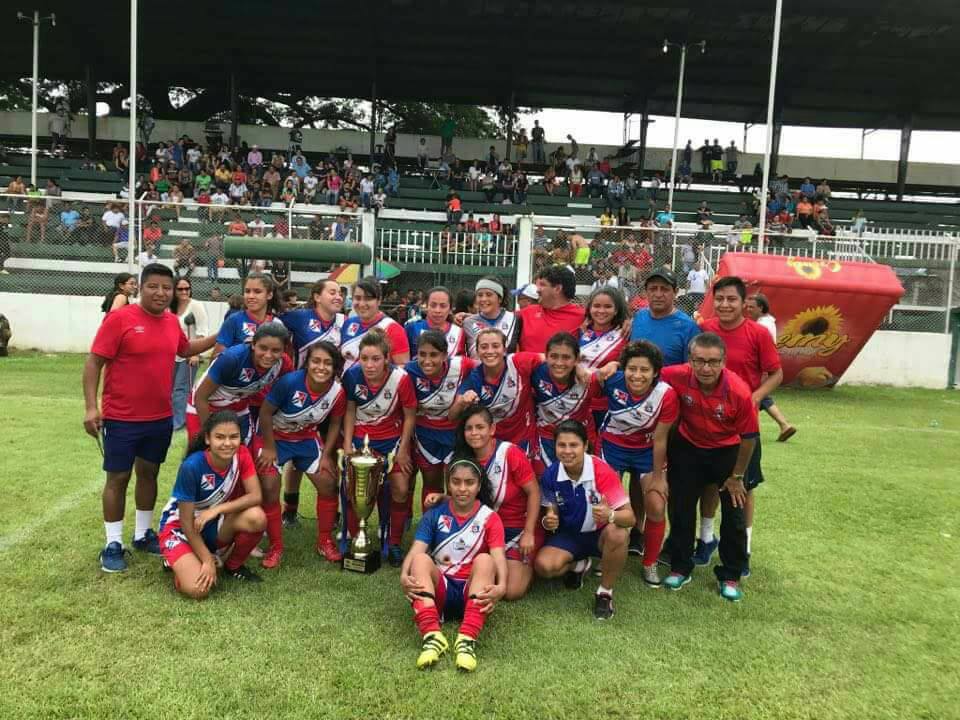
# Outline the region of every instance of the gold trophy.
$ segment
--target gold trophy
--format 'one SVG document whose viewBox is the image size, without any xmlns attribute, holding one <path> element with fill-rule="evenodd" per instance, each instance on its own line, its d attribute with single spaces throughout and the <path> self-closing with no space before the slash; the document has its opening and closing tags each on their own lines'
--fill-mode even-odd
<svg viewBox="0 0 960 720">
<path fill-rule="evenodd" d="M 367 521 L 377 503 L 384 474 L 385 458 L 374 455 L 369 446 L 369 437 L 365 436 L 362 453 L 347 457 L 346 468 L 347 498 L 358 519 L 358 531 L 351 541 L 349 548 L 342 561 L 342 569 L 367 574 L 374 572 L 380 567 L 381 557 L 375 531 L 371 529 L 368 535 Z"/>
</svg>

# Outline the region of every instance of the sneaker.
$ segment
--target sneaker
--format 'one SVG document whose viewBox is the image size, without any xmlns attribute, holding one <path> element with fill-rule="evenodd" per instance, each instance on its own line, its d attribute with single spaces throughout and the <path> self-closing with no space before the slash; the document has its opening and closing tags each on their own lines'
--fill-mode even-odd
<svg viewBox="0 0 960 720">
<path fill-rule="evenodd" d="M 393 567 L 399 567 L 403 564 L 404 555 L 401 546 L 397 545 L 390 545 L 388 549 L 388 563 Z"/>
<path fill-rule="evenodd" d="M 288 529 L 300 526 L 298 514 L 296 510 L 291 510 L 282 512 L 282 524 L 283 528 Z"/>
<path fill-rule="evenodd" d="M 750 555 L 748 555 L 745 563 L 741 572 L 741 578 L 749 578 L 751 574 L 750 563 Z"/>
<path fill-rule="evenodd" d="M 705 566 L 709 564 L 712 556 L 717 549 L 719 544 L 719 539 L 715 536 L 710 542 L 704 542 L 698 538 L 693 556 L 694 564 L 698 566 Z"/>
<path fill-rule="evenodd" d="M 656 563 L 649 565 L 643 565 L 642 572 L 642 578 L 645 584 L 654 588 L 659 588 L 663 582 L 660 578 Z"/>
<path fill-rule="evenodd" d="M 118 573 L 125 572 L 128 566 L 126 561 L 126 557 L 130 553 L 118 542 L 115 541 L 107 544 L 99 554 L 99 558 L 102 571 L 109 573 Z"/>
<path fill-rule="evenodd" d="M 236 580 L 257 583 L 262 582 L 262 578 L 248 569 L 244 564 L 235 569 L 226 569 L 224 574 L 228 577 Z"/>
<path fill-rule="evenodd" d="M 327 536 L 319 541 L 316 547 L 317 553 L 323 556 L 328 561 L 332 563 L 338 563 L 342 560 L 343 556 L 338 547 L 331 537 Z"/>
<path fill-rule="evenodd" d="M 612 597 L 609 593 L 604 592 L 595 594 L 594 617 L 598 620 L 609 620 L 614 614 L 614 609 Z"/>
<path fill-rule="evenodd" d="M 631 528 L 630 532 L 628 550 L 628 555 L 643 556 L 644 552 L 644 535 L 636 528 Z"/>
<path fill-rule="evenodd" d="M 422 669 L 430 667 L 437 663 L 440 658 L 448 649 L 448 642 L 444 635 L 439 631 L 432 631 L 423 636 L 423 641 L 421 651 L 416 662 L 417 669 Z"/>
<path fill-rule="evenodd" d="M 458 634 L 455 644 L 455 662 L 457 669 L 466 672 L 471 672 L 475 670 L 477 666 L 477 662 L 475 648 L 476 640 L 463 634 Z"/>
<path fill-rule="evenodd" d="M 158 536 L 153 529 L 147 529 L 144 535 L 141 539 L 132 541 L 132 545 L 135 550 L 156 556 L 161 556 Z"/>
<path fill-rule="evenodd" d="M 743 593 L 738 582 L 732 581 L 724 581 L 718 583 L 718 591 L 722 598 L 732 602 L 739 602 L 743 597 Z"/>
<path fill-rule="evenodd" d="M 268 569 L 276 568 L 280 564 L 283 554 L 283 548 L 271 546 L 266 551 L 263 556 L 261 563 L 263 568 Z"/>
<path fill-rule="evenodd" d="M 678 591 L 692 580 L 692 576 L 674 572 L 671 572 L 662 582 L 663 586 L 671 590 Z"/>
<path fill-rule="evenodd" d="M 572 590 L 578 590 L 583 586 L 584 578 L 589 571 L 592 563 L 590 559 L 578 562 L 586 564 L 578 571 L 576 569 L 569 571 L 564 575 L 563 582 L 565 587 Z"/>
</svg>

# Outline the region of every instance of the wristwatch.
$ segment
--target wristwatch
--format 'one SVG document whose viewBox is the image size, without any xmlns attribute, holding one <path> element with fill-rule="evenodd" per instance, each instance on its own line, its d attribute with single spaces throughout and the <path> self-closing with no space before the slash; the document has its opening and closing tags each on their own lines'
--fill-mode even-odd
<svg viewBox="0 0 960 720">
<path fill-rule="evenodd" d="M 608 520 L 608 524 L 614 524 L 615 518 L 615 510 L 611 508 L 609 513 Z"/>
<path fill-rule="evenodd" d="M 743 473 L 734 473 L 732 476 L 733 478 L 742 482 L 744 480 L 745 474 Z"/>
</svg>

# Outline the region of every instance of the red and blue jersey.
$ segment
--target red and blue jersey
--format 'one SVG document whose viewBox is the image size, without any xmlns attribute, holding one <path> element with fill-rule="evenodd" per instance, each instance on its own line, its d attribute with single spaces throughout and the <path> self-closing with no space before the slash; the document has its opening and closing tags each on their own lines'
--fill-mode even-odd
<svg viewBox="0 0 960 720">
<path fill-rule="evenodd" d="M 519 352 L 505 356 L 505 369 L 496 380 L 491 381 L 486 378 L 484 365 L 477 365 L 467 376 L 461 385 L 459 395 L 472 389 L 478 395 L 481 405 L 488 408 L 496 424 L 496 438 L 520 444 L 532 442 L 533 436 L 533 408 L 531 388 L 531 376 L 543 357 L 539 353 Z"/>
<path fill-rule="evenodd" d="M 168 527 L 179 527 L 184 519 L 180 517 L 179 504 L 183 502 L 194 503 L 194 518 L 204 510 L 217 506 L 235 497 L 243 494 L 243 479 L 256 477 L 256 469 L 251 455 L 247 447 L 241 445 L 228 467 L 223 472 L 212 465 L 210 451 L 198 451 L 188 456 L 180 466 L 170 499 L 162 511 L 159 527 L 161 531 Z M 192 517 L 185 520 L 192 521 Z"/>
<path fill-rule="evenodd" d="M 305 370 L 299 370 L 284 375 L 274 384 L 266 398 L 276 409 L 273 415 L 274 436 L 278 440 L 290 441 L 307 440 L 317 437 L 318 426 L 331 417 L 343 417 L 346 406 L 345 392 L 340 382 L 334 379 L 327 390 L 316 395 L 311 392 L 307 384 L 307 375 Z"/>
<path fill-rule="evenodd" d="M 495 548 L 504 548 L 504 525 L 495 511 L 477 501 L 471 513 L 462 517 L 453 511 L 449 499 L 423 514 L 416 530 L 415 540 L 425 543 L 437 567 L 443 575 L 451 579 L 464 580 L 469 578 L 475 558 L 481 553 L 486 553 Z"/>
<path fill-rule="evenodd" d="M 559 516 L 559 530 L 570 532 L 591 532 L 602 529 L 607 523 L 596 524 L 591 509 L 605 497 L 609 507 L 615 510 L 625 506 L 629 501 L 618 474 L 600 458 L 587 454 L 584 459 L 583 467 L 579 479 L 572 481 L 562 463 L 557 462 L 549 466 L 540 480 L 542 506 L 555 505 Z"/>
<path fill-rule="evenodd" d="M 251 343 L 254 335 L 261 325 L 274 321 L 274 316 L 268 313 L 262 322 L 256 320 L 247 311 L 243 310 L 230 315 L 225 318 L 217 335 L 216 343 L 228 348 L 238 345 Z"/>
<path fill-rule="evenodd" d="M 386 336 L 390 351 L 390 359 L 402 353 L 409 353 L 409 345 L 403 327 L 389 316 L 380 313 L 372 322 L 364 324 L 357 315 L 352 315 L 344 321 L 341 331 L 341 343 L 340 347 L 344 362 L 344 371 L 351 369 L 358 361 L 360 349 L 360 340 L 370 329 L 377 328 L 383 330 Z"/>
<path fill-rule="evenodd" d="M 355 365 L 343 374 L 343 383 L 347 400 L 356 403 L 356 419 L 353 438 L 358 439 L 368 435 L 371 440 L 391 440 L 400 438 L 404 415 L 404 409 L 417 408 L 417 398 L 409 375 L 401 368 L 394 367 L 390 368 L 383 383 L 377 386 L 370 384 L 365 378 L 359 365 Z"/>
<path fill-rule="evenodd" d="M 519 317 L 516 313 L 503 309 L 496 318 L 488 318 L 480 314 L 471 315 L 464 318 L 463 323 L 465 338 L 466 351 L 469 356 L 474 359 L 478 358 L 476 346 L 477 337 L 481 331 L 490 328 L 499 329 L 504 335 L 506 339 L 506 351 L 512 354 L 516 350 L 521 332 L 522 324 Z"/>
<path fill-rule="evenodd" d="M 425 374 L 416 360 L 412 360 L 405 365 L 405 370 L 412 380 L 418 403 L 417 426 L 421 427 L 445 430 L 452 430 L 456 428 L 457 423 L 449 419 L 448 414 L 463 381 L 476 365 L 474 361 L 461 355 L 450 359 L 445 365 L 443 372 L 436 378 L 430 378 Z"/>
<path fill-rule="evenodd" d="M 445 328 L 433 328 L 425 317 L 409 323 L 404 326 L 412 358 L 416 355 L 419 336 L 427 330 L 438 330 L 444 334 L 447 342 L 448 350 L 448 356 L 452 357 L 464 354 L 465 344 L 465 334 L 463 328 L 451 323 L 447 323 Z"/>
<path fill-rule="evenodd" d="M 677 394 L 669 384 L 660 380 L 643 396 L 634 396 L 627 387 L 624 372 L 618 372 L 604 382 L 603 391 L 607 404 L 607 416 L 600 430 L 601 439 L 621 447 L 640 450 L 653 447 L 654 433 L 659 423 L 674 423 L 679 415 L 679 406 Z"/>
<path fill-rule="evenodd" d="M 596 370 L 612 362 L 618 361 L 620 355 L 628 340 L 621 333 L 621 328 L 615 328 L 602 333 L 587 328 L 578 333 L 580 353 L 580 365 L 590 370 Z M 591 410 L 598 411 L 605 411 L 607 407 L 606 399 L 600 394 L 591 401 Z"/>
<path fill-rule="evenodd" d="M 527 495 L 523 487 L 537 480 L 524 451 L 511 442 L 499 441 L 489 457 L 481 461 L 491 485 L 493 500 L 493 506 L 506 528 L 521 528 L 525 526 L 527 511 Z"/>
<path fill-rule="evenodd" d="M 314 309 L 305 308 L 285 312 L 277 318 L 290 331 L 296 367 L 301 368 L 305 367 L 307 353 L 310 347 L 319 341 L 327 341 L 339 348 L 341 340 L 341 330 L 344 320 L 344 315 L 336 314 L 333 320 L 326 322 L 318 315 Z"/>
<path fill-rule="evenodd" d="M 538 433 L 541 438 L 552 439 L 557 425 L 565 420 L 574 420 L 588 427 L 588 431 L 592 431 L 593 423 L 591 411 L 593 399 L 602 395 L 601 386 L 596 377 L 591 377 L 589 384 L 583 384 L 574 379 L 574 383 L 567 385 L 561 385 L 551 378 L 548 365 L 545 361 L 535 369 L 531 377 Z"/>
<path fill-rule="evenodd" d="M 195 415 L 194 395 L 196 388 L 208 377 L 218 386 L 208 398 L 209 408 L 218 410 L 227 409 L 240 413 L 246 412 L 253 397 L 269 390 L 270 386 L 282 375 L 292 370 L 292 363 L 287 356 L 283 355 L 265 372 L 259 370 L 254 363 L 252 350 L 249 345 L 241 344 L 229 348 L 216 357 L 200 379 L 192 392 L 187 412 Z"/>
</svg>

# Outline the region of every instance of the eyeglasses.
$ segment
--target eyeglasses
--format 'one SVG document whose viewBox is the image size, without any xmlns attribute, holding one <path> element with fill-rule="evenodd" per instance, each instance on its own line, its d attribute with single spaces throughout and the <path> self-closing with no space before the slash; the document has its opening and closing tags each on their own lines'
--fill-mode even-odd
<svg viewBox="0 0 960 720">
<path fill-rule="evenodd" d="M 707 360 L 702 358 L 692 358 L 690 362 L 694 368 L 701 369 L 706 366 L 712 369 L 719 369 L 723 364 L 723 359 L 711 359 Z"/>
<path fill-rule="evenodd" d="M 176 288 L 177 292 L 190 292 L 191 288 L 187 287 L 180 287 Z"/>
</svg>

